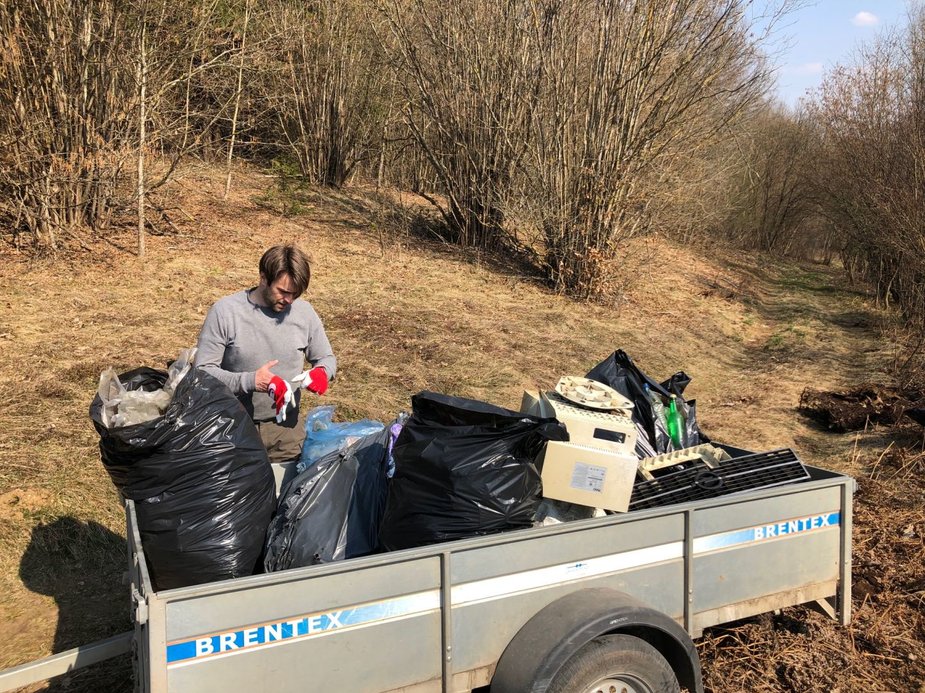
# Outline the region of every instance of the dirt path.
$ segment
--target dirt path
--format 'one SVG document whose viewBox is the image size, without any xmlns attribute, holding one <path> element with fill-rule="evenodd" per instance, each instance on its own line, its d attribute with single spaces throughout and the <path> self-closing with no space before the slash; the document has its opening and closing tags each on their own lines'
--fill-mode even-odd
<svg viewBox="0 0 925 693">
<path fill-rule="evenodd" d="M 854 452 L 856 437 L 831 434 L 818 428 L 795 411 L 801 394 L 806 387 L 836 391 L 866 382 L 885 382 L 888 377 L 885 372 L 892 356 L 891 347 L 882 340 L 879 330 L 888 317 L 876 308 L 865 294 L 847 286 L 843 277 L 828 268 L 803 268 L 792 264 L 759 270 L 738 268 L 755 278 L 745 303 L 754 313 L 756 320 L 752 330 L 745 335 L 733 362 L 733 381 L 740 389 L 739 396 L 747 407 L 734 407 L 737 413 L 746 412 L 744 419 L 734 415 L 732 420 L 745 439 L 760 448 L 784 444 L 797 450 L 811 462 L 852 474 L 861 471 Z M 863 445 L 873 447 L 881 445 L 881 439 L 875 435 L 864 439 Z"/>
</svg>

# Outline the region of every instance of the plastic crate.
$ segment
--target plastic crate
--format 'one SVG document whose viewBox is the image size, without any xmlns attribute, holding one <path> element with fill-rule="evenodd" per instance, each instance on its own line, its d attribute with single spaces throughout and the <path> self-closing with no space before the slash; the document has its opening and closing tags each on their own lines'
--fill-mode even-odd
<svg viewBox="0 0 925 693">
<path fill-rule="evenodd" d="M 654 479 L 638 482 L 634 486 L 629 506 L 630 511 L 718 497 L 730 494 L 804 481 L 810 478 L 809 472 L 791 449 L 782 449 L 768 452 L 752 454 L 727 460 L 712 468 L 702 461 L 690 462 L 686 468 L 676 471 L 666 471 Z"/>
</svg>

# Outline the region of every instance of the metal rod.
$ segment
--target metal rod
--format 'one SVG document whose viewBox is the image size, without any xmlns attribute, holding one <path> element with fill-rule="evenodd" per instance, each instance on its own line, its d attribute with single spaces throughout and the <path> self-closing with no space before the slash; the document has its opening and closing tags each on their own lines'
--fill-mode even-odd
<svg viewBox="0 0 925 693">
<path fill-rule="evenodd" d="M 846 626 L 850 623 L 851 615 L 852 573 L 852 558 L 850 548 L 851 544 L 853 517 L 852 503 L 853 499 L 854 481 L 850 479 L 841 484 L 841 505 L 840 560 L 841 566 L 839 601 L 839 612 L 841 625 Z"/>
<path fill-rule="evenodd" d="M 441 555 L 441 606 L 442 628 L 442 693 L 450 693 L 452 689 L 453 664 L 452 666 L 453 648 L 452 617 L 452 586 L 451 551 L 443 551 Z"/>
<path fill-rule="evenodd" d="M 86 667 L 129 652 L 134 634 L 131 630 L 124 633 L 41 659 L 26 663 L 0 672 L 0 691 L 9 691 Z"/>
<path fill-rule="evenodd" d="M 684 512 L 684 547 L 683 551 L 684 581 L 683 607 L 684 627 L 689 633 L 693 634 L 693 580 L 694 576 L 693 565 L 694 552 L 693 547 L 693 510 L 689 509 Z"/>
</svg>

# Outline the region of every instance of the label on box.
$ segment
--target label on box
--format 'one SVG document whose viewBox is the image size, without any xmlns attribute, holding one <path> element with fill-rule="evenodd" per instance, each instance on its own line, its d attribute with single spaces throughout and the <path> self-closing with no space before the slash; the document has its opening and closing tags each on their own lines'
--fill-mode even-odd
<svg viewBox="0 0 925 693">
<path fill-rule="evenodd" d="M 576 463 L 572 471 L 571 484 L 572 488 L 583 491 L 602 492 L 607 470 L 605 467 L 580 463 Z"/>
<path fill-rule="evenodd" d="M 592 436 L 596 439 L 619 443 L 624 443 L 626 440 L 626 435 L 622 432 L 599 428 L 595 428 Z"/>
</svg>

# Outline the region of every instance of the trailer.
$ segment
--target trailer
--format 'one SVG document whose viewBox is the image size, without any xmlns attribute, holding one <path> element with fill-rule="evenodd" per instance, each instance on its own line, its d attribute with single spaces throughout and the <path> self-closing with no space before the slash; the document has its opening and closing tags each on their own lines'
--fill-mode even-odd
<svg viewBox="0 0 925 693">
<path fill-rule="evenodd" d="M 807 465 L 810 478 L 803 482 L 664 507 L 523 530 L 166 591 L 153 590 L 131 500 L 126 503 L 129 576 L 134 632 L 95 644 L 83 663 L 132 647 L 136 689 L 145 693 L 265 691 L 467 692 L 490 686 L 491 693 L 627 691 L 631 692 L 702 691 L 700 662 L 693 642 L 706 628 L 789 606 L 813 602 L 845 626 L 851 618 L 851 539 L 853 478 Z M 0 673 L 0 691 L 74 669 L 82 655 L 79 649 Z"/>
</svg>

